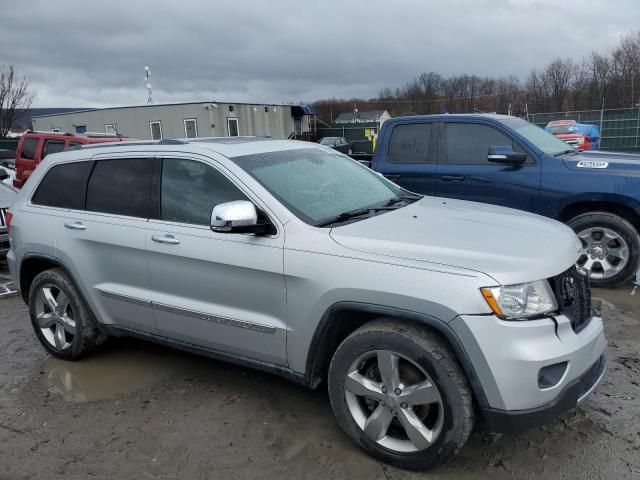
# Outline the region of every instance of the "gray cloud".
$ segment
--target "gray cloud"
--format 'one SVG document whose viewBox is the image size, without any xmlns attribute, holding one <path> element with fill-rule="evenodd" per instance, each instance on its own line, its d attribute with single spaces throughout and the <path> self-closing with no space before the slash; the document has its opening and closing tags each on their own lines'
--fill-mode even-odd
<svg viewBox="0 0 640 480">
<path fill-rule="evenodd" d="M 198 1 L 162 2 L 145 0 L 98 2 L 30 1 L 27 7 L 4 9 L 0 18 L 0 63 L 12 64 L 27 75 L 37 93 L 36 106 L 103 106 L 140 104 L 146 101 L 142 66 L 150 64 L 156 102 L 172 102 L 208 99 L 263 102 L 309 101 L 322 97 L 373 97 L 382 86 L 399 86 L 422 71 L 437 71 L 445 75 L 465 73 L 500 76 L 514 74 L 521 77 L 558 56 L 583 57 L 593 49 L 602 51 L 615 47 L 621 36 L 639 27 L 640 3 L 635 0 L 608 2 L 600 0 L 466 0 L 430 1 L 412 0 L 368 0 L 309 2 L 276 0 L 268 1 Z"/>
</svg>

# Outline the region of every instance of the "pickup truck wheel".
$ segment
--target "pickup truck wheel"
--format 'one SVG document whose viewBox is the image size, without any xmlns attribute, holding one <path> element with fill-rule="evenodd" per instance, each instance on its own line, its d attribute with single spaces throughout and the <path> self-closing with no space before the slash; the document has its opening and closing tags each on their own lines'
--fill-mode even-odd
<svg viewBox="0 0 640 480">
<path fill-rule="evenodd" d="M 619 286 L 629 281 L 637 271 L 640 248 L 638 233 L 630 223 L 617 215 L 605 212 L 595 212 L 577 216 L 569 221 L 568 225 L 575 231 L 582 244 L 582 253 L 576 265 L 589 271 L 591 284 L 596 287 L 614 287 Z"/>
<path fill-rule="evenodd" d="M 67 360 L 75 360 L 85 355 L 105 340 L 106 335 L 99 331 L 95 318 L 64 271 L 60 269 L 51 269 L 43 272 L 36 276 L 31 285 L 29 292 L 29 309 L 32 325 L 37 337 L 46 350 L 54 356 Z"/>
<path fill-rule="evenodd" d="M 346 338 L 335 352 L 329 370 L 328 381 L 331 404 L 341 428 L 362 448 L 376 458 L 401 468 L 413 470 L 427 470 L 445 462 L 464 445 L 472 429 L 474 417 L 472 405 L 472 395 L 465 376 L 455 358 L 444 342 L 424 328 L 391 320 L 378 320 L 365 325 Z"/>
</svg>

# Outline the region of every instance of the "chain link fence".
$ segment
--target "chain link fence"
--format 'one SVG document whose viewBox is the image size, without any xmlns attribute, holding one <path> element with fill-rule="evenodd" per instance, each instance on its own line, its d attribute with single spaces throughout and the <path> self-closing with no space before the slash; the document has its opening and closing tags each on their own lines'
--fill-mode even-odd
<svg viewBox="0 0 640 480">
<path fill-rule="evenodd" d="M 545 127 L 548 122 L 555 120 L 574 120 L 578 123 L 597 125 L 600 130 L 601 140 L 600 149 L 604 150 L 627 151 L 640 151 L 640 108 L 627 108 L 625 109 L 612 109 L 538 113 L 528 115 L 528 120 L 541 127 Z"/>
</svg>

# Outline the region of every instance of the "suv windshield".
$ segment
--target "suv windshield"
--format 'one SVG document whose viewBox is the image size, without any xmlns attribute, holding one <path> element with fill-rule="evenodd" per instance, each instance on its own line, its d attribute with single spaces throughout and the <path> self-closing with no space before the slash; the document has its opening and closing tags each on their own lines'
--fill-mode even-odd
<svg viewBox="0 0 640 480">
<path fill-rule="evenodd" d="M 522 119 L 516 118 L 509 118 L 507 119 L 500 119 L 501 123 L 514 130 L 521 135 L 527 140 L 546 154 L 554 156 L 564 153 L 575 152 L 567 144 L 550 133 L 537 126 Z"/>
<path fill-rule="evenodd" d="M 308 224 L 323 226 L 373 214 L 402 206 L 421 197 L 409 193 L 368 168 L 341 155 L 313 148 L 282 151 L 235 157 L 230 159 L 253 177 L 294 214 Z"/>
</svg>

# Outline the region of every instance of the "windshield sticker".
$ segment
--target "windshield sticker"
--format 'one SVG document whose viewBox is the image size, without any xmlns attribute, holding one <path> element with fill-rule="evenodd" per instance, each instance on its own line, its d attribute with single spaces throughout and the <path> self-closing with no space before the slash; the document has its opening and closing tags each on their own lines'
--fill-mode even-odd
<svg viewBox="0 0 640 480">
<path fill-rule="evenodd" d="M 608 168 L 609 163 L 608 162 L 600 161 L 581 161 L 577 163 L 577 167 L 579 168 L 600 169 L 604 169 Z"/>
</svg>

